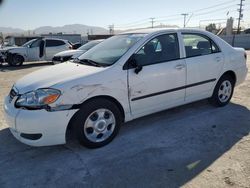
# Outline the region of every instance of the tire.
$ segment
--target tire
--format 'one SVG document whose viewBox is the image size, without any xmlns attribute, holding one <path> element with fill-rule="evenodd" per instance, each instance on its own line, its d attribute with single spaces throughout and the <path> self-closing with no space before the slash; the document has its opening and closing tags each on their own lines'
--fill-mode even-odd
<svg viewBox="0 0 250 188">
<path fill-rule="evenodd" d="M 86 103 L 81 108 L 76 114 L 73 123 L 73 128 L 76 136 L 79 142 L 84 146 L 88 148 L 98 148 L 106 145 L 111 142 L 118 133 L 122 122 L 122 116 L 120 111 L 118 107 L 112 102 L 106 99 L 100 99 L 96 99 Z"/>
<path fill-rule="evenodd" d="M 235 83 L 235 80 L 229 75 L 223 75 L 219 80 L 215 87 L 212 97 L 209 100 L 209 102 L 213 105 L 217 107 L 222 107 L 227 105 L 230 101 L 233 95 Z"/>
<path fill-rule="evenodd" d="M 20 55 L 16 54 L 12 56 L 11 61 L 12 62 L 9 62 L 10 65 L 15 66 L 21 66 L 23 64 L 24 60 L 24 58 Z"/>
</svg>

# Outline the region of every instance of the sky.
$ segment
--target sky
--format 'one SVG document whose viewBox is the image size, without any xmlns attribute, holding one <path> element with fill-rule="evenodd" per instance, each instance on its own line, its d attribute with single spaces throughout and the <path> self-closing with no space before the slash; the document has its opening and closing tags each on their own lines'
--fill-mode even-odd
<svg viewBox="0 0 250 188">
<path fill-rule="evenodd" d="M 211 0 L 207 1 L 195 0 L 190 1 L 186 0 L 3 0 L 3 2 L 0 6 L 0 26 L 7 27 L 19 28 L 27 30 L 31 30 L 41 26 L 62 26 L 68 24 L 81 24 L 108 28 L 108 25 L 114 24 L 115 29 L 127 29 L 135 27 L 145 27 L 150 26 L 150 18 L 155 18 L 155 25 L 165 24 L 183 26 L 183 18 L 182 13 L 189 13 L 187 20 L 187 27 L 195 27 L 200 25 L 204 25 L 210 22 L 215 22 L 223 24 L 228 17 L 236 17 L 238 14 L 237 10 L 240 0 Z M 250 28 L 250 0 L 245 0 L 244 18 L 242 24 Z"/>
</svg>

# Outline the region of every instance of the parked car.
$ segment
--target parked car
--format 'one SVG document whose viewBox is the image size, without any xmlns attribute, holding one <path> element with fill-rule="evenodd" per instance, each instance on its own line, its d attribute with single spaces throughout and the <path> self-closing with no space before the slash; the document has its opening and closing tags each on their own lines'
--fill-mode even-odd
<svg viewBox="0 0 250 188">
<path fill-rule="evenodd" d="M 76 58 L 84 53 L 101 42 L 104 40 L 94 40 L 92 41 L 91 41 L 83 45 L 79 48 L 75 50 L 68 50 L 60 52 L 54 55 L 53 59 L 52 60 L 53 63 L 56 64 L 64 62 L 69 60 L 72 59 Z"/>
<path fill-rule="evenodd" d="M 22 46 L 20 47 L 14 46 L 16 47 L 8 47 L 1 49 L 0 50 L 0 51 L 4 56 L 5 61 L 10 65 L 15 66 L 20 66 L 26 61 L 52 61 L 53 56 L 57 53 L 63 51 L 67 49 L 71 49 L 72 47 L 69 41 L 60 39 L 49 39 L 37 38 L 39 39 L 34 39 L 29 41 Z"/>
<path fill-rule="evenodd" d="M 211 33 L 202 30 L 184 29 L 166 29 L 154 30 L 135 31 L 121 34 L 111 37 L 74 60 L 75 63 L 68 62 L 49 67 L 30 74 L 17 81 L 6 98 L 4 104 L 5 116 L 13 135 L 22 142 L 34 146 L 40 146 L 62 144 L 66 143 L 66 134 L 68 130 L 73 130 L 81 144 L 87 147 L 94 148 L 103 146 L 111 142 L 117 134 L 122 123 L 160 111 L 199 100 L 208 98 L 211 104 L 220 107 L 227 105 L 233 95 L 234 87 L 242 83 L 247 76 L 246 55 L 245 50 L 241 48 L 234 48 L 218 37 Z"/>
</svg>

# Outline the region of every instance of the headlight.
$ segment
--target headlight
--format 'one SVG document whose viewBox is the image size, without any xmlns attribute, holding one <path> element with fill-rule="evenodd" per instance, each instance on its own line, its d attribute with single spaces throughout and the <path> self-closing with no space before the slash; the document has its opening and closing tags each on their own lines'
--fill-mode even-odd
<svg viewBox="0 0 250 188">
<path fill-rule="evenodd" d="M 53 103 L 60 97 L 61 93 L 59 90 L 53 89 L 39 89 L 34 91 L 26 93 L 22 95 L 17 99 L 16 104 L 17 107 L 24 107 L 34 109 L 39 109 L 47 106 L 48 105 Z"/>
</svg>

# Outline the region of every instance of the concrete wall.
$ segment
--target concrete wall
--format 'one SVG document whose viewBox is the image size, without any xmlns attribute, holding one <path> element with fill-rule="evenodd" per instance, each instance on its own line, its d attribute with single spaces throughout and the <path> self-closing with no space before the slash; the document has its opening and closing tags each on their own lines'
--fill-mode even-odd
<svg viewBox="0 0 250 188">
<path fill-rule="evenodd" d="M 235 40 L 234 47 L 241 47 L 246 49 L 250 49 L 250 34 L 242 34 L 238 35 L 235 35 Z M 221 35 L 220 37 L 231 45 L 232 45 L 233 41 L 233 35 L 227 36 Z"/>
</svg>

